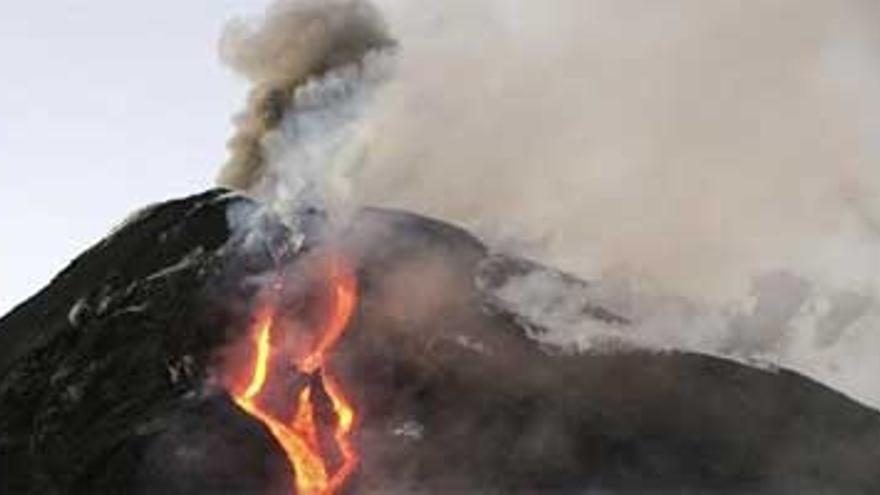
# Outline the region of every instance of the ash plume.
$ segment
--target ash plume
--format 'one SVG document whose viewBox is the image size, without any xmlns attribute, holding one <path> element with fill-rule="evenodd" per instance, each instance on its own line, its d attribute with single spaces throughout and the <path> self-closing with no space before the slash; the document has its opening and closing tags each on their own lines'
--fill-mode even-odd
<svg viewBox="0 0 880 495">
<path fill-rule="evenodd" d="M 374 0 L 388 24 L 365 2 L 280 2 L 259 25 L 231 24 L 221 45 L 224 60 L 255 83 L 249 106 L 241 117 L 220 182 L 279 205 L 326 203 L 326 189 L 340 185 L 360 204 L 401 208 L 450 221 L 478 232 L 498 250 L 523 254 L 598 283 L 590 296 L 606 299 L 636 323 L 628 338 L 653 347 L 686 349 L 765 360 L 803 371 L 873 404 L 880 403 L 875 327 L 880 318 L 880 267 L 877 263 L 880 184 L 875 170 L 880 156 L 879 30 L 871 21 L 879 11 L 869 0 L 829 2 L 774 0 L 760 3 L 626 0 L 481 1 Z M 557 323 L 573 341 L 584 335 L 582 322 L 543 311 L 556 290 L 540 281 L 526 280 L 504 292 L 527 311 Z M 390 30 L 402 47 L 389 71 Z"/>
<path fill-rule="evenodd" d="M 218 184 L 253 193 L 265 179 L 270 160 L 267 142 L 281 127 L 290 114 L 320 106 L 322 98 L 341 98 L 354 91 L 344 79 L 357 79 L 373 53 L 393 46 L 393 42 L 378 11 L 368 2 L 360 0 L 293 0 L 276 2 L 268 8 L 263 18 L 256 23 L 239 20 L 230 23 L 223 34 L 220 44 L 220 55 L 224 63 L 253 83 L 246 109 L 235 118 L 236 131 L 228 144 L 230 155 L 218 178 Z M 329 77 L 328 88 L 320 88 L 310 82 Z"/>
</svg>

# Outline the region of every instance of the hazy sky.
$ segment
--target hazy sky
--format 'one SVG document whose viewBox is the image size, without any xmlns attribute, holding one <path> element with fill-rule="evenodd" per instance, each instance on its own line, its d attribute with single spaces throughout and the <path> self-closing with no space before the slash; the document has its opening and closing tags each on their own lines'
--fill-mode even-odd
<svg viewBox="0 0 880 495">
<path fill-rule="evenodd" d="M 98 240 L 130 211 L 151 202 L 208 188 L 225 153 L 224 143 L 231 130 L 230 115 L 241 106 L 247 86 L 218 62 L 216 44 L 223 22 L 233 16 L 261 11 L 266 2 L 250 0 L 188 0 L 184 2 L 122 2 L 107 0 L 38 0 L 5 4 L 0 19 L 0 197 L 0 315 L 42 287 L 79 252 Z"/>
</svg>

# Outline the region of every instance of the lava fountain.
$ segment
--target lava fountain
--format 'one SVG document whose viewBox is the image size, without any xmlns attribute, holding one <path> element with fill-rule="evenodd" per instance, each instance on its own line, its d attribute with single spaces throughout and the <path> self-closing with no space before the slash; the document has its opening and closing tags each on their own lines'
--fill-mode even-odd
<svg viewBox="0 0 880 495">
<path fill-rule="evenodd" d="M 276 309 L 272 304 L 261 309 L 250 334 L 253 340 L 252 358 L 245 366 L 246 385 L 232 392 L 235 402 L 245 411 L 266 425 L 283 449 L 295 476 L 297 493 L 301 495 L 320 495 L 336 493 L 353 473 L 359 459 L 349 438 L 355 422 L 355 412 L 341 385 L 326 368 L 326 357 L 345 330 L 356 305 L 357 295 L 357 280 L 341 256 L 330 256 L 321 262 L 326 268 L 328 295 L 327 313 L 320 318 L 319 328 L 312 329 L 316 338 L 310 350 L 300 357 L 290 358 L 282 346 L 275 346 Z M 285 402 L 286 406 L 280 409 L 271 406 L 267 391 L 273 368 L 291 364 L 295 367 L 294 373 L 306 378 L 305 385 Z"/>
</svg>

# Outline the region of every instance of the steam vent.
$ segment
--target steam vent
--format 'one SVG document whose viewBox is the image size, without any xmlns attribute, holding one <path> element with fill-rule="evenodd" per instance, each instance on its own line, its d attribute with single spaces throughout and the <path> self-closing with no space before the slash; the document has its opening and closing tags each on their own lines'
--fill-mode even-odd
<svg viewBox="0 0 880 495">
<path fill-rule="evenodd" d="M 541 342 L 542 328 L 499 295 L 510 279 L 543 272 L 573 289 L 586 283 L 530 261 L 491 254 L 480 241 L 457 227 L 400 211 L 364 209 L 340 232 L 330 232 L 321 212 L 305 211 L 285 224 L 246 197 L 221 189 L 145 208 L 74 261 L 44 289 L 0 320 L 0 493 L 269 494 L 534 493 L 615 494 L 880 494 L 880 414 L 826 387 L 790 371 L 761 369 L 705 355 L 620 349 L 575 353 Z M 583 313 L 603 325 L 627 326 L 627 318 L 596 304 L 584 304 Z"/>
</svg>

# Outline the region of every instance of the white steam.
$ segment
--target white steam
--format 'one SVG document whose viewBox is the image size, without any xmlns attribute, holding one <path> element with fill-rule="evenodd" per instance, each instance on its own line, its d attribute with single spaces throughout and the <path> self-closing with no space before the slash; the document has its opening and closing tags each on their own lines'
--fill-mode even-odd
<svg viewBox="0 0 880 495">
<path fill-rule="evenodd" d="M 269 6 L 261 18 L 249 20 L 236 19 L 228 25 L 221 38 L 220 53 L 224 62 L 253 83 L 246 107 L 235 119 L 235 132 L 229 142 L 230 158 L 221 170 L 218 183 L 255 195 L 284 214 L 296 205 L 325 209 L 334 206 L 331 200 L 345 190 L 345 183 L 360 159 L 367 132 L 364 126 L 364 108 L 375 89 L 389 75 L 391 53 L 394 43 L 387 33 L 383 18 L 367 0 L 281 0 Z"/>
<path fill-rule="evenodd" d="M 253 195 L 275 204 L 276 211 L 291 211 L 304 205 L 334 212 L 347 207 L 347 201 L 351 194 L 351 185 L 364 159 L 371 132 L 365 115 L 374 92 L 390 73 L 392 62 L 389 54 L 373 52 L 357 65 L 347 65 L 329 72 L 321 77 L 312 79 L 297 88 L 291 103 L 291 109 L 282 120 L 277 128 L 267 133 L 262 142 L 266 170 L 250 190 Z"/>
</svg>

